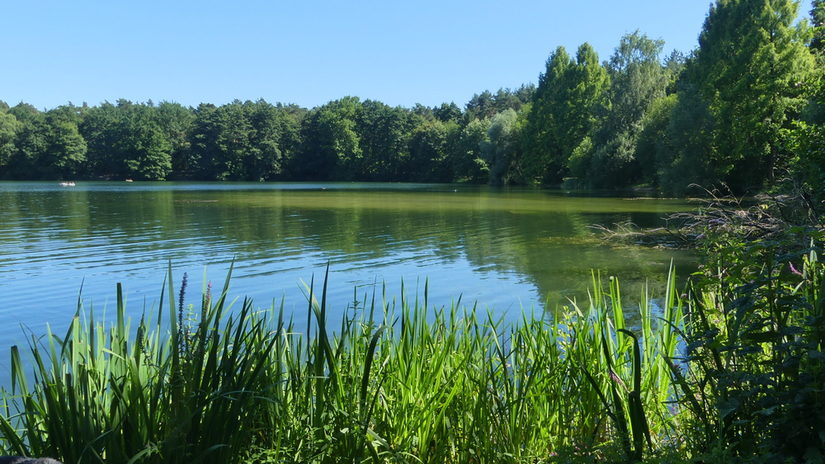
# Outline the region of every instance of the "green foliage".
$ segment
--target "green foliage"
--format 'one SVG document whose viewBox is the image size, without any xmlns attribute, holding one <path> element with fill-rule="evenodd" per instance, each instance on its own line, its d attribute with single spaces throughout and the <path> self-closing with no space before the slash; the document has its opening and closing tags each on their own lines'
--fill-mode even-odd
<svg viewBox="0 0 825 464">
<path fill-rule="evenodd" d="M 480 94 L 475 94 L 466 105 L 466 115 L 470 120 L 477 119 L 485 119 L 492 118 L 495 114 L 503 112 L 509 109 L 516 111 L 520 110 L 522 106 L 534 100 L 534 96 L 535 88 L 531 85 L 524 85 L 514 90 L 501 88 L 494 94 L 489 91 L 485 91 Z"/>
<path fill-rule="evenodd" d="M 805 44 L 809 33 L 804 23 L 795 24 L 798 3 L 789 0 L 721 0 L 712 7 L 700 36 L 700 45 L 695 58 L 688 66 L 687 77 L 694 84 L 713 115 L 714 127 L 710 158 L 714 173 L 737 189 L 761 185 L 764 181 L 773 179 L 787 170 L 789 155 L 782 147 L 780 134 L 799 113 L 806 102 L 805 84 L 812 76 L 813 58 Z"/>
<path fill-rule="evenodd" d="M 571 175 L 582 180 L 586 179 L 589 171 L 592 155 L 594 148 L 593 142 L 590 136 L 586 136 L 577 147 L 575 147 L 570 157 L 568 162 Z"/>
<path fill-rule="evenodd" d="M 812 39 L 810 43 L 810 48 L 816 52 L 819 53 L 825 52 L 825 1 L 821 0 L 812 0 L 812 8 L 810 12 L 811 20 L 811 25 L 813 28 L 812 35 Z"/>
<path fill-rule="evenodd" d="M 158 108 L 148 104 L 137 104 L 124 100 L 119 100 L 116 105 L 106 103 L 86 111 L 79 125 L 79 129 L 88 147 L 88 161 L 90 169 L 95 176 L 105 178 L 152 180 L 164 180 L 171 173 L 173 148 L 169 134 L 174 131 L 174 126 L 162 127 L 161 123 L 170 124 L 169 118 L 158 119 Z"/>
<path fill-rule="evenodd" d="M 691 184 L 704 185 L 711 185 L 720 178 L 711 166 L 714 119 L 706 103 L 700 96 L 694 87 L 686 84 L 679 92 L 668 117 L 667 126 L 663 134 L 656 133 L 653 135 L 662 137 L 656 142 L 656 158 L 658 185 L 664 191 L 683 195 Z M 659 125 L 655 125 L 652 130 L 657 130 Z"/>
<path fill-rule="evenodd" d="M 512 108 L 494 116 L 487 131 L 487 139 L 481 143 L 481 153 L 485 163 L 489 168 L 489 183 L 495 185 L 507 184 L 510 173 L 509 167 L 517 155 L 518 145 L 517 123 L 518 115 Z"/>
<path fill-rule="evenodd" d="M 446 123 L 452 121 L 456 122 L 460 120 L 462 116 L 462 111 L 455 103 L 451 102 L 450 104 L 444 103 L 439 107 L 434 109 L 433 113 L 436 118 L 442 122 Z"/>
<path fill-rule="evenodd" d="M 40 157 L 47 149 L 48 142 L 47 137 L 48 132 L 45 115 L 32 106 L 21 103 L 9 109 L 9 114 L 13 115 L 18 121 L 18 127 L 14 143 L 14 152 L 9 160 L 6 174 L 8 178 L 17 179 L 39 179 L 40 170 L 37 163 Z"/>
<path fill-rule="evenodd" d="M 412 134 L 409 144 L 410 150 L 410 180 L 448 182 L 453 179 L 451 167 L 446 161 L 448 129 L 446 125 L 439 120 L 425 121 L 418 125 Z"/>
<path fill-rule="evenodd" d="M 818 462 L 823 459 L 825 419 L 825 298 L 822 289 L 825 266 L 820 260 L 824 236 L 820 226 L 793 226 L 777 218 L 789 214 L 782 203 L 764 202 L 747 211 L 741 210 L 720 215 L 717 210 L 708 210 L 711 220 L 705 221 L 704 255 L 707 261 L 691 293 L 686 329 L 687 358 L 681 367 L 673 370 L 680 388 L 681 403 L 691 412 L 685 437 L 694 454 L 707 454 L 706 460 L 712 462 Z"/>
<path fill-rule="evenodd" d="M 611 81 L 609 96 L 610 106 L 604 108 L 604 119 L 602 125 L 594 134 L 593 140 L 595 146 L 587 177 L 593 185 L 601 187 L 620 187 L 630 185 L 641 180 L 641 168 L 636 156 L 638 138 L 642 131 L 646 115 L 654 101 L 664 96 L 669 77 L 665 69 L 660 65 L 660 56 L 664 43 L 660 40 L 652 40 L 637 31 L 623 37 L 608 63 Z"/>
<path fill-rule="evenodd" d="M 676 50 L 662 60 L 663 41 L 651 39 L 637 31 L 623 36 L 611 58 L 602 65 L 590 44 L 581 44 L 573 58 L 560 46 L 550 56 L 536 86 L 478 92 L 461 108 L 453 102 L 434 106 L 392 107 L 374 100 L 346 97 L 309 110 L 293 105 L 273 105 L 261 100 L 187 108 L 171 102 L 137 104 L 124 100 L 88 108 L 63 107 L 44 113 L 24 104 L 11 108 L 0 104 L 0 176 L 10 179 L 105 178 L 272 181 L 276 180 L 466 182 L 501 184 L 559 184 L 572 175 L 578 187 L 619 188 L 647 185 L 668 193 L 682 194 L 690 184 L 726 183 L 738 192 L 777 184 L 788 177 L 815 193 L 819 187 L 819 128 L 825 121 L 825 55 L 822 51 L 823 2 L 813 1 L 810 24 L 796 21 L 797 2 L 790 0 L 719 0 L 712 5 L 700 36 L 700 47 L 686 56 Z"/>
<path fill-rule="evenodd" d="M 17 131 L 19 130 L 20 124 L 15 116 L 6 111 L 8 110 L 0 109 L 0 178 L 4 178 L 6 170 L 10 168 L 10 163 L 16 151 L 15 142 Z"/>
<path fill-rule="evenodd" d="M 424 159 L 412 161 L 410 142 L 417 120 L 424 121 L 430 118 L 420 119 L 401 108 L 389 106 L 373 100 L 368 100 L 363 103 L 359 112 L 355 129 L 358 134 L 360 148 L 363 154 L 363 162 L 353 171 L 353 178 L 360 180 L 432 180 L 432 174 L 438 175 L 440 167 L 438 161 L 444 157 L 443 146 L 437 147 L 438 153 L 433 154 L 433 164 Z"/>
<path fill-rule="evenodd" d="M 606 104 L 611 83 L 610 76 L 607 70 L 599 63 L 598 56 L 589 44 L 585 43 L 579 47 L 576 57 L 576 63 L 570 71 L 572 75 L 571 80 L 570 97 L 566 103 L 567 110 L 563 117 L 565 128 L 562 139 L 563 153 L 569 158 L 574 150 L 582 145 L 584 138 L 591 134 L 599 122 L 599 111 Z"/>
<path fill-rule="evenodd" d="M 122 168 L 124 177 L 142 180 L 164 180 L 171 171 L 171 145 L 160 126 L 154 117 L 154 109 L 143 105 L 134 107 L 121 122 L 120 135 L 114 147 L 115 151 L 121 153 L 123 163 Z"/>
<path fill-rule="evenodd" d="M 182 157 L 178 162 L 182 169 L 192 169 L 196 177 L 214 180 L 236 180 L 259 181 L 277 179 L 283 174 L 286 161 L 297 150 L 297 127 L 292 115 L 284 108 L 259 100 L 242 102 L 238 101 L 219 107 L 211 105 L 200 105 L 196 111 L 191 131 L 189 152 L 181 151 Z"/>
<path fill-rule="evenodd" d="M 683 318 L 681 306 L 677 301 L 674 274 L 671 269 L 664 301 L 664 312 L 658 336 L 653 328 L 651 310 L 647 296 L 643 294 L 641 307 L 642 337 L 648 344 L 642 351 L 639 337 L 624 326 L 621 294 L 618 281 L 611 277 L 609 296 L 614 317 L 615 325 L 612 329 L 603 327 L 596 337 L 601 337 L 605 373 L 608 383 L 600 386 L 595 377 L 586 369 L 582 372 L 595 390 L 610 420 L 614 423 L 618 438 L 627 458 L 635 462 L 643 459 L 645 446 L 652 448 L 653 444 L 648 416 L 649 396 L 651 383 L 655 382 L 659 388 L 655 401 L 663 405 L 669 401 L 671 380 L 666 366 L 676 354 L 678 322 Z M 648 342 L 658 337 L 655 347 Z M 633 341 L 627 344 L 627 338 Z M 597 291 L 596 298 L 601 297 Z M 659 414 L 663 411 L 652 411 Z M 643 363 L 647 370 L 643 371 Z M 624 364 L 617 364 L 615 360 Z"/>
<path fill-rule="evenodd" d="M 667 130 L 678 103 L 678 98 L 676 94 L 672 94 L 654 100 L 641 123 L 643 128 L 638 137 L 634 157 L 639 165 L 639 174 L 643 180 L 650 180 L 657 184 L 660 161 L 656 158 L 659 153 L 673 153 L 661 146 L 667 139 Z"/>
<path fill-rule="evenodd" d="M 426 284 L 421 299 L 390 300 L 384 295 L 364 295 L 334 328 L 329 325 L 326 281 L 317 295 L 313 282 L 307 287 L 308 311 L 303 333 L 277 307 L 256 311 L 249 300 L 233 311 L 227 302 L 227 283 L 219 296 L 206 289 L 197 307 L 184 305 L 186 278 L 176 302 L 170 277 L 160 315 L 144 315 L 132 330 L 119 285 L 115 321 L 102 322 L 80 308 L 64 338 L 49 333 L 43 341 L 33 337 L 28 357 L 15 347 L 12 356 L 12 392 L 4 392 L 4 409 L 0 419 L 2 452 L 31 455 L 50 455 L 68 462 L 214 463 L 253 462 L 550 462 L 567 457 L 574 463 L 609 457 L 621 461 L 651 456 L 666 445 L 673 423 L 666 401 L 673 394 L 665 360 L 675 352 L 681 315 L 671 278 L 663 315 L 669 324 L 658 324 L 646 294 L 640 307 L 641 328 L 629 335 L 617 280 L 611 278 L 610 291 L 604 294 L 597 275 L 588 310 L 574 303 L 556 309 L 550 317 L 524 314 L 519 325 L 507 326 L 490 315 L 461 307 L 429 308 Z M 621 427 L 608 420 L 609 415 L 628 419 L 634 447 L 631 455 L 623 455 Z M 614 393 L 620 401 L 606 408 L 600 398 Z"/>
<path fill-rule="evenodd" d="M 87 144 L 87 154 L 88 168 L 91 172 L 91 176 L 107 178 L 123 174 L 118 172 L 121 164 L 117 154 L 112 151 L 117 141 L 117 130 L 120 118 L 119 114 L 120 108 L 107 102 L 87 110 L 79 127 L 80 132 Z"/>
<path fill-rule="evenodd" d="M 217 180 L 246 180 L 248 175 L 255 175 L 259 173 L 248 170 L 248 165 L 254 165 L 256 161 L 252 152 L 251 138 L 253 130 L 251 122 L 246 113 L 244 106 L 240 102 L 236 101 L 231 104 L 222 106 L 215 111 L 216 125 L 210 135 L 214 136 L 212 143 L 214 150 L 205 152 L 201 157 L 201 169 Z"/>
<path fill-rule="evenodd" d="M 558 47 L 548 58 L 545 72 L 539 76 L 539 82 L 534 103 L 531 108 L 525 133 L 526 159 L 529 167 L 528 176 L 534 179 L 543 180 L 547 178 L 552 181 L 563 168 L 563 156 L 559 134 L 563 123 L 563 117 L 562 113 L 567 102 L 568 79 L 569 75 L 568 70 L 573 64 L 564 47 Z"/>
<path fill-rule="evenodd" d="M 825 199 L 825 124 L 811 124 L 801 121 L 796 121 L 783 135 L 789 151 L 795 155 L 791 163 L 792 168 L 791 177 L 795 182 L 797 189 L 802 191 L 812 204 L 821 204 Z"/>
<path fill-rule="evenodd" d="M 71 179 L 81 173 L 86 161 L 87 146 L 85 141 L 79 132 L 78 125 L 79 116 L 75 113 L 73 108 L 62 107 L 51 111 L 46 116 L 46 121 L 48 128 L 45 151 L 41 153 L 37 163 L 38 167 L 43 173 L 43 177 L 48 178 Z"/>
<path fill-rule="evenodd" d="M 82 117 L 81 109 L 73 106 L 62 106 L 43 113 L 28 105 L 21 104 L 0 114 L 0 118 L 5 119 L 4 123 L 0 121 L 0 140 L 5 137 L 5 143 L 0 141 L 0 161 L 5 157 L 6 163 L 0 162 L 0 172 L 6 164 L 6 176 L 12 178 L 35 179 L 60 179 L 73 178 L 85 168 L 87 148 L 85 141 L 79 132 L 78 125 Z"/>
<path fill-rule="evenodd" d="M 609 86 L 607 71 L 599 64 L 597 55 L 590 45 L 586 43 L 579 47 L 575 63 L 567 54 L 563 47 L 558 47 L 548 60 L 546 72 L 540 76 L 535 99 L 525 125 L 524 135 L 525 157 L 525 175 L 530 181 L 557 182 L 566 172 L 574 149 L 579 146 L 595 125 L 597 111 L 605 102 L 606 91 Z"/>
<path fill-rule="evenodd" d="M 161 102 L 157 107 L 157 122 L 171 146 L 171 174 L 176 178 L 185 179 L 194 176 L 194 167 L 191 157 L 191 142 L 189 138 L 195 119 L 194 113 L 188 108 L 174 102 Z"/>
<path fill-rule="evenodd" d="M 315 110 L 308 116 L 302 132 L 303 145 L 300 153 L 293 161 L 291 171 L 299 178 L 314 180 L 353 180 L 362 159 L 359 135 L 355 131 L 357 114 L 360 110 L 361 104 L 355 96 L 346 98 L 329 103 Z"/>
<path fill-rule="evenodd" d="M 474 119 L 459 131 L 457 127 L 454 133 L 449 157 L 456 180 L 464 180 L 479 183 L 487 182 L 489 175 L 489 166 L 482 155 L 481 148 L 488 140 L 487 134 L 490 127 L 490 119 Z"/>
<path fill-rule="evenodd" d="M 5 413 L 0 422 L 6 453 L 58 457 L 65 462 L 224 462 L 240 447 L 251 442 L 253 430 L 233 427 L 232 422 L 253 420 L 259 400 L 253 393 L 264 391 L 264 365 L 275 340 L 268 336 L 261 322 L 255 318 L 249 300 L 234 315 L 223 317 L 227 305 L 225 291 L 213 299 L 209 292 L 204 295 L 197 322 L 183 320 L 183 303 L 176 307 L 170 280 L 167 321 L 144 314 L 134 332 L 126 316 L 122 291 L 118 283 L 116 321 L 108 323 L 96 321 L 92 312 L 84 322 L 81 307 L 63 338 L 49 332 L 43 341 L 33 338 L 30 345 L 31 358 L 22 356 L 16 346 L 12 348 L 12 393 L 4 392 Z M 23 359 L 32 359 L 33 377 L 24 363 Z M 14 408 L 20 413 L 15 416 L 9 414 Z"/>
</svg>

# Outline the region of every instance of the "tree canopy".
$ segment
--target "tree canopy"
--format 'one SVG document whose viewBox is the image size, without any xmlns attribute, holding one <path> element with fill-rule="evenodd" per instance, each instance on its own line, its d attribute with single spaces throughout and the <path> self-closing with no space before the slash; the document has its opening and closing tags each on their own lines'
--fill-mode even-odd
<svg viewBox="0 0 825 464">
<path fill-rule="evenodd" d="M 808 21 L 797 22 L 797 2 L 790 0 L 718 0 L 712 5 L 699 36 L 699 47 L 686 55 L 679 52 L 664 53 L 664 43 L 638 31 L 623 35 L 611 56 L 602 63 L 592 46 L 584 42 L 572 57 L 563 46 L 552 50 L 535 85 L 477 93 L 462 107 L 451 101 L 435 106 L 392 107 L 381 102 L 348 96 L 312 109 L 263 101 L 236 101 L 218 106 L 204 102 L 193 109 L 173 102 L 137 103 L 124 100 L 92 106 L 67 104 L 44 112 L 24 103 L 10 107 L 0 101 L 0 179 L 144 179 L 269 181 L 274 180 L 326 180 L 449 182 L 558 185 L 568 178 L 583 187 L 618 188 L 645 185 L 671 192 L 683 192 L 690 183 L 725 182 L 738 191 L 757 189 L 790 176 L 815 191 L 821 171 L 822 124 L 825 120 L 825 34 L 825 1 L 814 0 Z"/>
</svg>

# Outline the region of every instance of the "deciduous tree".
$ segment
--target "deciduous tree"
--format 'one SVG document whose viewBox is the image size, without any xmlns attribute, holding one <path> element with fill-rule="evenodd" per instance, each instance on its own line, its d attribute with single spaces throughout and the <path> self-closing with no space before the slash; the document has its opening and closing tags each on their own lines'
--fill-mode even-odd
<svg viewBox="0 0 825 464">
<path fill-rule="evenodd" d="M 714 131 L 711 164 L 716 174 L 738 189 L 761 186 L 764 181 L 772 179 L 786 171 L 791 154 L 783 146 L 781 134 L 799 114 L 806 101 L 806 82 L 811 78 L 814 60 L 806 44 L 810 32 L 804 23 L 796 23 L 798 3 L 791 0 L 719 0 L 711 9 L 699 38 L 699 48 L 687 74 L 696 85 L 702 98 L 707 102 L 714 120 Z"/>
</svg>

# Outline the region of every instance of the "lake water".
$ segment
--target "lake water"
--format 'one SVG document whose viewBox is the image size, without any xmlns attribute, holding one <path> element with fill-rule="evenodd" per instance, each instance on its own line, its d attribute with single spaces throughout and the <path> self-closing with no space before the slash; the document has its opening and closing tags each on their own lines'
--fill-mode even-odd
<svg viewBox="0 0 825 464">
<path fill-rule="evenodd" d="M 457 299 L 513 317 L 523 310 L 541 309 L 547 300 L 554 304 L 566 296 L 582 296 L 592 268 L 620 277 L 626 295 L 637 296 L 644 281 L 661 289 L 672 258 L 683 275 L 695 266 L 692 255 L 674 250 L 610 246 L 600 241 L 590 226 L 628 221 L 644 226 L 657 226 L 668 213 L 692 208 L 680 200 L 613 198 L 531 189 L 498 190 L 476 186 L 407 184 L 300 183 L 236 184 L 78 182 L 75 187 L 62 187 L 57 183 L 0 183 L 0 343 L 5 366 L 8 345 L 24 341 L 22 326 L 43 334 L 47 322 L 61 331 L 73 315 L 82 284 L 82 299 L 98 313 L 113 312 L 116 282 L 123 282 L 131 315 L 157 303 L 169 261 L 178 284 L 185 271 L 189 277 L 188 302 L 198 302 L 204 274 L 219 288 L 232 260 L 236 261 L 231 295 L 253 297 L 259 307 L 284 298 L 286 308 L 304 321 L 306 305 L 302 282 L 321 277 L 327 262 L 330 266 L 330 302 L 333 318 L 353 302 L 353 289 L 360 296 L 386 283 L 389 296 L 398 297 L 402 278 L 411 297 L 429 279 L 430 302 L 440 306 Z"/>
</svg>

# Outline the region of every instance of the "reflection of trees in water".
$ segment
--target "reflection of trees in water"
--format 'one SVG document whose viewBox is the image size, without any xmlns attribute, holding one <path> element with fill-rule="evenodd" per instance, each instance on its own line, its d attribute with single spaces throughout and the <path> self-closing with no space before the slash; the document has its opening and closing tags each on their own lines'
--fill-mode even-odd
<svg viewBox="0 0 825 464">
<path fill-rule="evenodd" d="M 686 272 L 692 271 L 694 265 L 688 254 L 665 250 L 635 247 L 612 247 L 602 242 L 591 233 L 590 225 L 642 219 L 650 221 L 654 219 L 631 214 L 609 215 L 572 213 L 568 214 L 540 214 L 527 217 L 509 216 L 498 217 L 491 228 L 469 240 L 466 249 L 468 259 L 479 268 L 492 268 L 499 272 L 515 272 L 530 280 L 537 288 L 542 297 L 549 297 L 551 302 L 564 302 L 566 297 L 586 298 L 592 270 L 602 270 L 605 279 L 610 275 L 620 276 L 625 294 L 637 298 L 647 280 L 654 293 L 664 288 L 671 257 Z M 507 229 L 517 230 L 520 235 L 509 240 L 501 240 L 496 231 L 503 223 Z"/>
<path fill-rule="evenodd" d="M 379 208 L 375 195 L 355 192 L 337 196 L 334 205 L 325 207 L 322 196 L 310 207 L 290 201 L 289 193 L 278 191 L 180 191 L 171 189 L 106 192 L 84 190 L 28 193 L 0 192 L 0 209 L 4 224 L 21 229 L 31 236 L 70 241 L 91 239 L 121 246 L 119 250 L 128 261 L 128 254 L 158 252 L 158 260 L 191 254 L 196 247 L 205 247 L 213 255 L 217 253 L 236 254 L 238 260 L 297 259 L 310 252 L 319 252 L 338 262 L 374 261 L 391 263 L 398 255 L 427 257 L 449 262 L 466 258 L 477 272 L 512 273 L 534 284 L 541 295 L 560 300 L 561 294 L 583 296 L 592 269 L 600 269 L 621 277 L 625 295 L 638 295 L 645 279 L 663 287 L 669 261 L 674 254 L 686 274 L 691 261 L 683 255 L 663 250 L 609 247 L 595 239 L 589 228 L 593 223 L 610 224 L 627 221 L 653 226 L 663 213 L 617 213 L 547 212 L 518 208 L 514 198 L 514 209 L 485 209 L 486 197 L 463 204 L 426 203 L 434 198 L 420 195 L 421 207 L 393 208 L 391 204 Z M 369 195 L 368 207 L 359 206 L 359 199 Z"/>
</svg>

